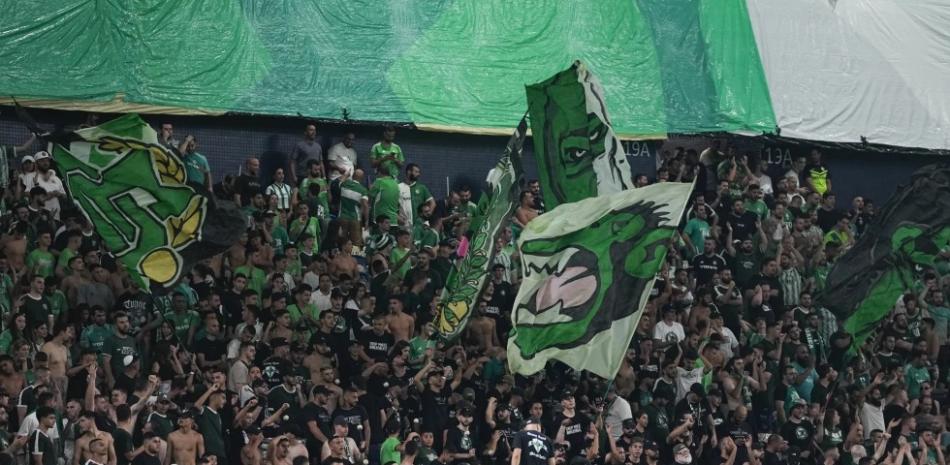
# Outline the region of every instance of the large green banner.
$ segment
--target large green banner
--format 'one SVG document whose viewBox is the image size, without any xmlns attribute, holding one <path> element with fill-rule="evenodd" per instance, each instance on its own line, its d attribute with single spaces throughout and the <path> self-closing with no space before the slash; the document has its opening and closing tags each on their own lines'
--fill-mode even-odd
<svg viewBox="0 0 950 465">
<path fill-rule="evenodd" d="M 220 253 L 235 242 L 244 231 L 246 219 L 229 201 L 213 206 L 210 198 L 197 192 L 187 184 L 185 166 L 178 156 L 158 143 L 156 132 L 136 115 L 130 114 L 98 126 L 79 130 L 67 137 L 71 142 L 52 143 L 52 153 L 62 173 L 71 198 L 93 225 L 107 247 L 121 262 L 129 273 L 143 288 L 171 286 L 198 260 Z"/>
</svg>

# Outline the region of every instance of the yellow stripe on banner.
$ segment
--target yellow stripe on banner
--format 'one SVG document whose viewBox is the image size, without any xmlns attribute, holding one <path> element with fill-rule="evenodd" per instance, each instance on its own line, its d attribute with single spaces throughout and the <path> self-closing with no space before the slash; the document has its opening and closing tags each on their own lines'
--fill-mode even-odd
<svg viewBox="0 0 950 465">
<path fill-rule="evenodd" d="M 218 116 L 226 114 L 227 111 L 156 105 L 124 102 L 124 94 L 117 94 L 113 100 L 107 101 L 73 100 L 30 98 L 16 98 L 16 102 L 24 107 L 50 109 L 68 111 L 77 111 L 99 113 L 127 113 L 150 114 L 182 115 L 197 116 Z M 14 99 L 6 97 L 0 97 L 0 105 L 14 105 Z"/>
</svg>

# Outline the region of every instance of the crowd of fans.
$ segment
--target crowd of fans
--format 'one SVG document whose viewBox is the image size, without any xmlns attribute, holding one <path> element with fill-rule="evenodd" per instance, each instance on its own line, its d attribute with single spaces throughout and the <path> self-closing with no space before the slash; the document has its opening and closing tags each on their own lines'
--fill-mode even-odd
<svg viewBox="0 0 950 465">
<path fill-rule="evenodd" d="M 283 166 L 261 174 L 259 159 L 248 158 L 239 173 L 215 180 L 194 136 L 177 139 L 172 124 L 161 125 L 160 143 L 182 155 L 189 184 L 240 204 L 248 216 L 247 233 L 225 253 L 199 264 L 167 296 L 150 295 L 128 278 L 87 221 L 74 209 L 48 152 L 22 156 L 23 147 L 1 148 L 18 159 L 7 178 L 6 213 L 0 220 L 0 309 L 0 465 L 159 464 L 491 465 L 822 464 L 945 465 L 944 451 L 950 442 L 945 420 L 948 317 L 943 262 L 923 270 L 872 337 L 856 345 L 837 317 L 817 302 L 832 263 L 861 237 L 876 212 L 870 200 L 857 197 L 843 208 L 833 192 L 833 177 L 818 151 L 795 159 L 786 173 L 770 173 L 762 161 L 716 142 L 700 153 L 679 148 L 661 153 L 656 178 L 634 175 L 637 188 L 653 182 L 696 181 L 695 194 L 615 380 L 603 380 L 556 363 L 534 376 L 511 375 L 506 368 L 506 339 L 521 274 L 515 242 L 519 229 L 545 210 L 539 182 L 527 182 L 511 226 L 504 229 L 475 313 L 459 342 L 441 341 L 433 328 L 441 290 L 454 263 L 467 252 L 469 223 L 477 210 L 471 187 L 461 186 L 437 200 L 419 180 L 422 168 L 401 150 L 390 127 L 368 153 L 357 153 L 351 133 L 324 151 L 314 125 L 308 125 Z"/>
</svg>

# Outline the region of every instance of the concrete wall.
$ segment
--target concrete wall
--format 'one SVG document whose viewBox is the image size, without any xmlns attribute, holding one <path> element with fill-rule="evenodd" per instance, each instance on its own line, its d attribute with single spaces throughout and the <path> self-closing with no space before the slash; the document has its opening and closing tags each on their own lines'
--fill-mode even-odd
<svg viewBox="0 0 950 465">
<path fill-rule="evenodd" d="M 179 140 L 192 133 L 198 139 L 200 152 L 209 158 L 216 181 L 228 173 L 236 174 L 243 160 L 250 155 L 263 156 L 263 171 L 268 172 L 280 163 L 301 136 L 304 125 L 303 120 L 290 118 L 236 116 L 214 117 L 173 117 L 147 116 L 146 120 L 158 129 L 162 122 L 172 122 Z M 477 190 L 503 150 L 508 137 L 463 135 L 426 132 L 405 128 L 397 131 L 397 141 L 410 161 L 423 166 L 423 181 L 437 197 L 445 196 L 447 181 L 453 188 L 465 182 Z M 869 196 L 880 204 L 919 167 L 944 159 L 941 157 L 895 153 L 883 154 L 866 151 L 844 150 L 824 150 L 834 181 L 834 189 L 839 195 L 839 206 L 846 206 L 854 195 Z M 689 137 L 660 142 L 625 142 L 632 173 L 644 173 L 654 177 L 656 152 L 679 146 L 694 147 L 700 150 L 708 144 L 709 138 Z M 783 166 L 798 154 L 806 155 L 811 147 L 807 145 L 767 142 L 762 139 L 733 138 L 742 153 L 758 153 L 769 162 L 775 175 L 784 172 Z M 378 140 L 381 130 L 379 126 L 327 123 L 318 125 L 320 140 L 326 150 L 348 130 L 357 134 L 356 148 L 363 166 L 369 167 L 367 155 L 370 147 Z M 0 144 L 18 144 L 28 137 L 28 132 L 15 117 L 11 108 L 4 107 L 0 109 Z M 76 125 L 86 120 L 86 115 L 79 113 L 31 110 L 31 114 L 43 125 Z M 534 177 L 536 172 L 529 141 L 526 145 L 525 169 L 529 178 Z M 35 144 L 34 151 L 44 149 L 39 144 Z"/>
</svg>

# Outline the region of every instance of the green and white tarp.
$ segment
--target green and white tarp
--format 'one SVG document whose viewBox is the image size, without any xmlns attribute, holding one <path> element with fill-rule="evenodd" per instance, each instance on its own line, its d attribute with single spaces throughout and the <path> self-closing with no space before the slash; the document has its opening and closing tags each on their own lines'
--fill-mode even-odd
<svg viewBox="0 0 950 465">
<path fill-rule="evenodd" d="M 412 123 L 425 128 L 506 134 L 521 118 L 524 108 L 523 84 L 540 81 L 580 59 L 602 80 L 616 133 L 622 137 L 725 131 L 759 134 L 779 131 L 783 136 L 839 142 L 867 142 L 939 149 L 950 147 L 950 13 L 943 0 L 587 0 L 526 0 L 514 3 L 500 0 L 223 0 L 212 2 L 176 0 L 99 1 L 91 0 L 0 0 L 5 15 L 0 25 L 0 96 L 17 98 L 27 106 L 149 113 L 216 114 L 231 112 Z"/>
</svg>

